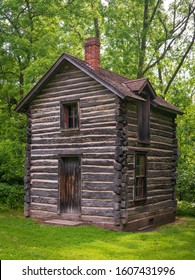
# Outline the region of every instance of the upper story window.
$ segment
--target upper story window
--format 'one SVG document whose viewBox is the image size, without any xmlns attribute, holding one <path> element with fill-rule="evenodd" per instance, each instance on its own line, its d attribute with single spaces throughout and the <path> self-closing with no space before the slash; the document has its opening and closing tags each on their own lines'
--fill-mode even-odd
<svg viewBox="0 0 195 280">
<path fill-rule="evenodd" d="M 149 143 L 150 139 L 150 97 L 151 96 L 147 95 L 146 100 L 145 102 L 140 102 L 138 105 L 138 140 L 141 142 L 145 143 Z"/>
<path fill-rule="evenodd" d="M 78 129 L 79 127 L 79 120 L 78 105 L 79 107 L 78 102 L 62 102 L 61 105 L 61 128 L 65 130 L 71 130 Z"/>
<path fill-rule="evenodd" d="M 135 193 L 134 191 L 135 196 L 135 200 L 144 199 L 146 198 L 147 194 L 147 163 L 146 154 L 142 153 L 137 153 L 135 159 Z"/>
</svg>

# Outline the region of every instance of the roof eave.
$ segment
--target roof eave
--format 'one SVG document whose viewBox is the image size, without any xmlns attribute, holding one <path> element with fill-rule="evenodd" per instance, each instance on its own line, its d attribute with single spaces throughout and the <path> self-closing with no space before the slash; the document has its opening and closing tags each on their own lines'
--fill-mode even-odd
<svg viewBox="0 0 195 280">
<path fill-rule="evenodd" d="M 171 113 L 175 115 L 183 115 L 184 113 L 183 112 L 179 110 L 175 110 L 164 106 L 162 105 L 157 104 L 153 102 L 151 102 L 151 104 L 153 107 L 162 109 L 164 111 Z"/>
</svg>

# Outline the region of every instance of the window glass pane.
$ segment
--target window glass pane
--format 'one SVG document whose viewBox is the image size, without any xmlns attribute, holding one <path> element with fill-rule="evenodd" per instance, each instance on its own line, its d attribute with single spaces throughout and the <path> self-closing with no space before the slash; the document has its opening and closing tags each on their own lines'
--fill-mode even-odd
<svg viewBox="0 0 195 280">
<path fill-rule="evenodd" d="M 64 120 L 65 124 L 64 125 L 65 129 L 79 128 L 78 127 L 78 105 L 77 103 L 73 103 L 71 104 L 65 104 L 64 107 Z"/>
</svg>

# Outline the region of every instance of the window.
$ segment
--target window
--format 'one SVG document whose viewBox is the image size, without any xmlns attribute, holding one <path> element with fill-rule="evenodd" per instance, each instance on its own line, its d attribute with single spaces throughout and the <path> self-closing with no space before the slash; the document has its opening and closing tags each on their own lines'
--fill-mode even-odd
<svg viewBox="0 0 195 280">
<path fill-rule="evenodd" d="M 150 96 L 148 95 L 145 102 L 140 102 L 138 105 L 138 139 L 141 143 L 142 142 L 148 143 L 150 140 Z"/>
<path fill-rule="evenodd" d="M 70 103 L 61 103 L 61 128 L 65 130 L 78 129 L 79 127 L 78 107 L 78 102 L 74 102 Z"/>
<path fill-rule="evenodd" d="M 135 164 L 135 200 L 142 199 L 146 198 L 147 193 L 147 189 L 146 172 L 147 171 L 146 164 L 146 154 L 138 153 L 137 155 L 136 153 Z"/>
</svg>

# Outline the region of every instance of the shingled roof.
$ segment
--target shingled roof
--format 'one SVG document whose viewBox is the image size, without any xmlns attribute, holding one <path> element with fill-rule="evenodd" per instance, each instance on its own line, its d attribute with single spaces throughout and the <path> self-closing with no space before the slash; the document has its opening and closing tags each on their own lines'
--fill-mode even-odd
<svg viewBox="0 0 195 280">
<path fill-rule="evenodd" d="M 85 73 L 93 78 L 98 82 L 107 88 L 118 96 L 123 99 L 128 98 L 136 100 L 145 101 L 145 100 L 140 94 L 145 87 L 147 86 L 150 90 L 153 96 L 152 105 L 158 108 L 169 111 L 175 114 L 183 114 L 180 110 L 163 99 L 159 97 L 157 97 L 155 92 L 147 78 L 132 80 L 128 78 L 102 68 L 95 70 L 88 66 L 86 62 L 71 55 L 66 53 L 64 53 L 51 67 L 43 76 L 38 82 L 21 101 L 17 106 L 15 110 L 18 112 L 25 112 L 27 109 L 30 103 L 39 93 L 57 72 L 63 63 L 67 61 L 71 63 Z"/>
</svg>

